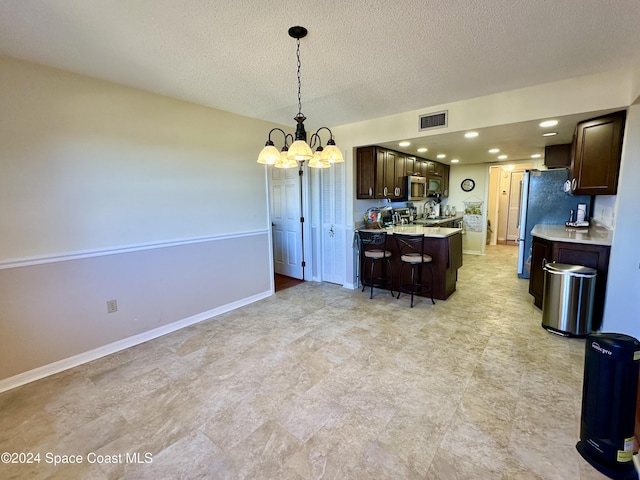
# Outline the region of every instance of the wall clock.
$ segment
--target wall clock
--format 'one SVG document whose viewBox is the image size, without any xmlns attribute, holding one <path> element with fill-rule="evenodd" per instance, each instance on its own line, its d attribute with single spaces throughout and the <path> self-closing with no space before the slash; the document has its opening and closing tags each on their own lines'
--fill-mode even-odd
<svg viewBox="0 0 640 480">
<path fill-rule="evenodd" d="M 471 191 L 475 188 L 475 184 L 474 180 L 470 179 L 466 179 L 462 181 L 461 186 L 462 190 L 466 192 L 470 192 Z"/>
</svg>

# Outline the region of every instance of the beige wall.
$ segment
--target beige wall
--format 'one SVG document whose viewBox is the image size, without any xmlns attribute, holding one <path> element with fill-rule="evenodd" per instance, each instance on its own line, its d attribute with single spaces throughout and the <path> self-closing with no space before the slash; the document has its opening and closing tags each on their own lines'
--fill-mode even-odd
<svg viewBox="0 0 640 480">
<path fill-rule="evenodd" d="M 255 161 L 271 124 L 65 72 L 0 56 L 0 276 L 0 380 L 143 332 L 271 293 L 270 239 L 265 169 Z M 117 298 L 120 311 L 106 316 L 106 300 Z"/>
<path fill-rule="evenodd" d="M 0 227 L 2 231 L 0 261 L 172 239 L 179 239 L 268 228 L 264 169 L 254 162 L 269 128 L 267 123 L 60 71 L 0 58 L 0 112 L 0 163 L 2 170 L 0 177 Z"/>
</svg>

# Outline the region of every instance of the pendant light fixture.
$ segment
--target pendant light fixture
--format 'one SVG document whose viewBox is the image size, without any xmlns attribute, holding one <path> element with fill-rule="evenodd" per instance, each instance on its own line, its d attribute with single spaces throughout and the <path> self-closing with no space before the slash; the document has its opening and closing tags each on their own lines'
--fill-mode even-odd
<svg viewBox="0 0 640 480">
<path fill-rule="evenodd" d="M 307 136 L 303 122 L 306 120 L 301 108 L 300 39 L 305 37 L 308 33 L 306 28 L 299 26 L 293 26 L 288 31 L 288 35 L 297 40 L 297 48 L 296 52 L 297 58 L 298 102 L 298 112 L 294 119 L 297 123 L 295 137 L 290 134 L 286 134 L 281 128 L 274 128 L 269 132 L 267 141 L 264 148 L 260 153 L 257 162 L 261 164 L 272 165 L 278 168 L 302 167 L 305 161 L 309 160 L 308 167 L 319 168 L 327 168 L 336 163 L 344 162 L 342 154 L 336 146 L 331 130 L 326 127 L 320 127 L 311 137 L 311 147 L 307 142 Z M 284 139 L 284 145 L 279 152 L 271 139 L 271 134 L 275 131 L 282 132 Z M 327 129 L 330 138 L 323 148 L 319 132 Z M 311 149 L 317 144 L 315 154 Z"/>
</svg>

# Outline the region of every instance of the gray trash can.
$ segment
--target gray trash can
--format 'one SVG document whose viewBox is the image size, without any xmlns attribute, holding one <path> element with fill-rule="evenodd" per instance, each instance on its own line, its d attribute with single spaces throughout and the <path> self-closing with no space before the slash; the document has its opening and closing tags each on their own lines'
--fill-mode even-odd
<svg viewBox="0 0 640 480">
<path fill-rule="evenodd" d="M 551 262 L 544 265 L 544 289 L 542 307 L 542 327 L 553 333 L 565 336 L 585 336 L 591 333 L 596 274 L 596 270 L 588 267 Z"/>
</svg>

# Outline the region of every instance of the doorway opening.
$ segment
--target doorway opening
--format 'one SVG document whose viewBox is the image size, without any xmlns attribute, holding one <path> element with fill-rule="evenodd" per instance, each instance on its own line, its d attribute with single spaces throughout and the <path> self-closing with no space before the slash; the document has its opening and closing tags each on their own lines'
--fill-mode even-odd
<svg viewBox="0 0 640 480">
<path fill-rule="evenodd" d="M 280 274 L 276 273 L 274 275 L 275 293 L 297 285 L 304 283 L 304 280 L 294 278 Z"/>
<path fill-rule="evenodd" d="M 528 163 L 521 164 L 499 165 L 490 166 L 489 181 L 489 193 L 487 213 L 488 219 L 486 245 L 499 245 L 518 246 L 520 215 L 521 189 L 525 170 L 534 168 L 534 164 Z"/>
</svg>

